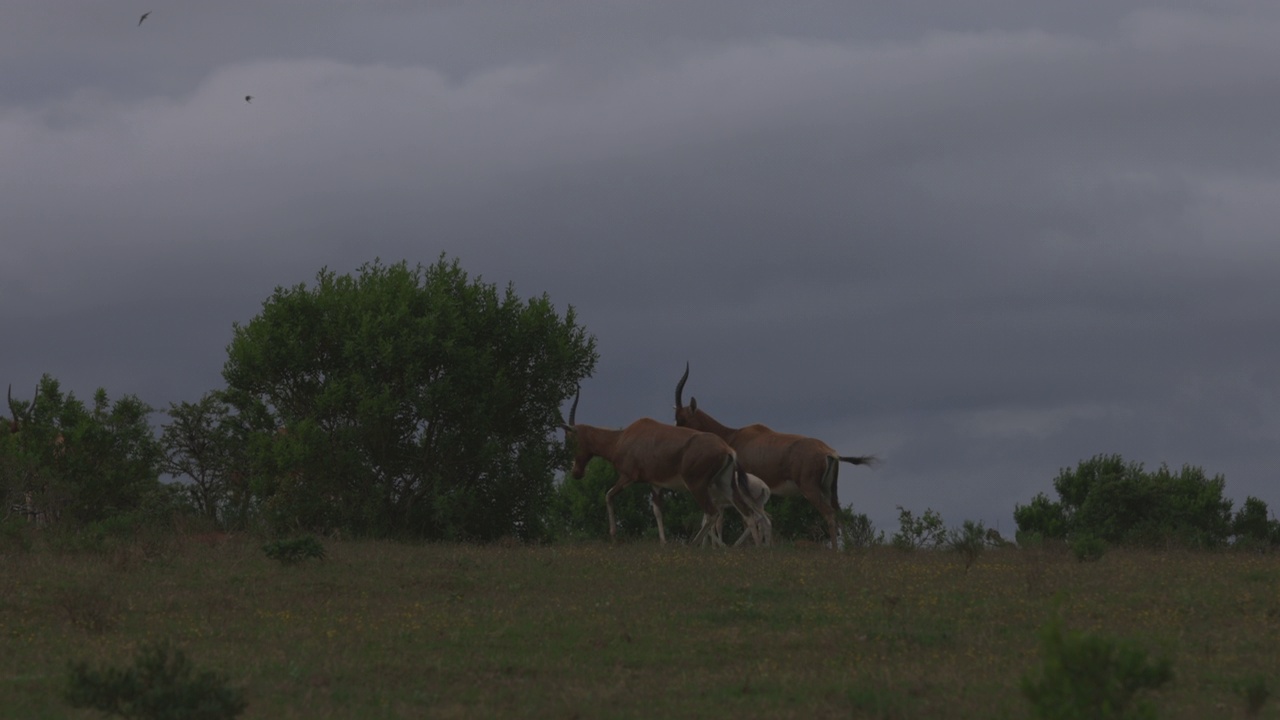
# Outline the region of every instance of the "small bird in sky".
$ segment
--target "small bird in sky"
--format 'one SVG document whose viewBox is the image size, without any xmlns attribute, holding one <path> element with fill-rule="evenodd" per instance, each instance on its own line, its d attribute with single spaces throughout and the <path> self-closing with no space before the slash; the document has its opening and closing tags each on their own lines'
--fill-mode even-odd
<svg viewBox="0 0 1280 720">
<path fill-rule="evenodd" d="M 148 18 L 152 11 L 147 11 L 142 14 L 139 20 L 138 25 L 139 26 Z"/>
<path fill-rule="evenodd" d="M 245 98 L 245 102 L 247 103 L 251 103 L 253 96 L 251 95 L 246 95 Z"/>
</svg>

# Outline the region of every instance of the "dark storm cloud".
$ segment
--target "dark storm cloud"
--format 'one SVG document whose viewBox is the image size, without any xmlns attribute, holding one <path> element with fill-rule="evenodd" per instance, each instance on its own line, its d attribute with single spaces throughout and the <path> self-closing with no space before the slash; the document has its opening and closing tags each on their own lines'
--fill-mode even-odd
<svg viewBox="0 0 1280 720">
<path fill-rule="evenodd" d="M 346 272 L 375 257 L 431 262 L 443 251 L 483 278 L 574 306 L 600 341 L 601 365 L 584 387 L 581 417 L 604 426 L 671 414 L 672 390 L 686 359 L 694 365 L 688 391 L 728 424 L 758 422 L 822 437 L 844 453 L 882 453 L 882 469 L 845 468 L 841 497 L 891 529 L 895 505 L 1002 524 L 1060 469 L 1099 451 L 1149 463 L 1191 463 L 1228 475 L 1228 494 L 1280 503 L 1268 483 L 1280 428 L 1276 226 L 1280 105 L 1280 11 L 1265 3 L 1101 3 L 921 2 L 852 9 L 844 3 L 171 3 L 137 26 L 138 13 L 91 2 L 53 7 L 26 1 L 0 31 L 0 60 L 35 69 L 0 79 L 0 215 L 6 219 L 5 261 L 0 267 L 1 365 L 20 386 L 49 371 L 83 396 L 99 385 L 164 405 L 213 388 L 232 321 L 247 322 L 275 285 L 308 281 L 322 265 Z"/>
</svg>

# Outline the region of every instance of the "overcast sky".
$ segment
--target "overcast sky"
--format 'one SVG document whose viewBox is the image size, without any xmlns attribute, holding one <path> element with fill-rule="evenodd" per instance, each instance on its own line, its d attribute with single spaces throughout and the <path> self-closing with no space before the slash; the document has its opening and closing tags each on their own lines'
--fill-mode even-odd
<svg viewBox="0 0 1280 720">
<path fill-rule="evenodd" d="M 1237 507 L 1251 494 L 1280 510 L 1280 36 L 1280 2 L 1219 0 L 1192 2 L 931 0 L 873 3 L 743 0 L 496 1 L 299 0 L 9 0 L 0 17 L 0 370 L 24 400 L 45 372 L 86 400 L 98 386 L 163 408 L 218 387 L 233 322 L 247 323 L 276 286 L 311 281 L 322 266 L 345 273 L 372 259 L 432 263 L 443 252 L 475 276 L 574 308 L 600 345 L 597 373 L 584 383 L 579 421 L 618 427 L 644 415 L 671 421 L 674 384 L 689 360 L 688 395 L 727 425 L 758 423 L 822 438 L 844 454 L 880 454 L 881 468 L 842 467 L 840 498 L 892 533 L 899 507 L 938 510 L 950 526 L 972 518 L 1013 534 L 1012 507 L 1046 491 L 1059 470 L 1099 453 L 1223 474 Z"/>
</svg>

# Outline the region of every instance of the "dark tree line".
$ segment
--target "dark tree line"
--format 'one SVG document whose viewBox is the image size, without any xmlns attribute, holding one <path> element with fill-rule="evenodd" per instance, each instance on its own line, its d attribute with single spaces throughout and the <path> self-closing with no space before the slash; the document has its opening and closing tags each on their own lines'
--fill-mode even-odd
<svg viewBox="0 0 1280 720">
<path fill-rule="evenodd" d="M 606 462 L 594 462 L 584 479 L 556 481 L 567 460 L 559 409 L 593 370 L 597 357 L 594 338 L 579 324 L 571 306 L 560 315 L 545 295 L 526 299 L 468 274 L 442 257 L 432 265 L 368 263 L 349 276 L 322 269 L 312 284 L 276 289 L 249 323 L 234 326 L 223 374 L 226 385 L 191 403 L 173 403 L 158 438 L 148 419 L 153 409 L 130 395 L 112 402 L 101 389 L 87 406 L 46 375 L 32 401 L 10 399 L 11 419 L 0 427 L 0 491 L 8 516 L 71 529 L 124 518 L 141 523 L 181 510 L 222 528 L 342 533 L 346 535 L 483 541 L 509 536 L 531 539 L 606 536 L 604 494 L 617 478 Z M 1053 482 L 1057 501 L 1042 493 L 1014 510 L 1019 532 L 1049 538 L 1094 537 L 1109 543 L 1213 548 L 1228 544 L 1280 545 L 1280 526 L 1260 499 L 1249 497 L 1237 513 L 1223 496 L 1225 480 L 1195 467 L 1147 469 L 1114 455 L 1099 455 L 1059 474 Z M 822 519 L 800 498 L 774 498 L 768 505 L 777 538 L 822 538 Z M 620 532 L 634 537 L 657 535 L 646 486 L 623 493 L 617 503 Z M 702 517 L 687 496 L 667 492 L 664 513 L 669 531 L 677 538 L 695 533 Z M 878 542 L 870 521 L 845 507 L 840 521 L 858 545 Z M 741 520 L 729 513 L 725 537 L 737 538 Z"/>
</svg>

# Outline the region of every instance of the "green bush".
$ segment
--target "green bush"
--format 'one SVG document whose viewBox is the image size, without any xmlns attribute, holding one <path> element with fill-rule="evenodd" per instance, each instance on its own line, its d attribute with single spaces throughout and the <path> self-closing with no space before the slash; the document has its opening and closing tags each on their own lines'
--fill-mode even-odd
<svg viewBox="0 0 1280 720">
<path fill-rule="evenodd" d="M 1246 704 L 1246 714 L 1251 717 L 1256 716 L 1261 710 L 1271 695 L 1267 677 L 1261 674 L 1257 674 L 1239 683 L 1238 690 L 1245 700 Z"/>
<path fill-rule="evenodd" d="M 208 671 L 196 672 L 191 662 L 181 650 L 171 647 L 167 641 L 142 647 L 132 667 L 123 669 L 117 668 L 92 669 L 84 662 L 72 663 L 62 697 L 73 707 L 94 709 L 109 715 L 147 720 L 221 720 L 237 717 L 246 709 L 247 703 L 241 691 L 228 687 L 225 676 Z"/>
<path fill-rule="evenodd" d="M 22 517 L 12 517 L 0 521 L 0 552 L 6 552 L 12 550 L 23 552 L 29 552 L 32 548 L 32 524 Z"/>
<path fill-rule="evenodd" d="M 885 531 L 877 531 L 869 517 L 865 513 L 854 514 L 851 508 L 846 507 L 841 509 L 837 519 L 842 535 L 845 550 L 864 549 L 885 544 Z"/>
<path fill-rule="evenodd" d="M 263 551 L 268 557 L 285 565 L 293 565 L 308 559 L 324 560 L 325 556 L 325 550 L 321 542 L 311 535 L 290 539 L 283 539 L 270 542 L 263 546 Z"/>
<path fill-rule="evenodd" d="M 1089 534 L 1080 534 L 1072 539 L 1070 543 L 1071 551 L 1078 561 L 1084 562 L 1097 560 L 1101 558 L 1107 549 L 1107 543 L 1100 538 Z"/>
<path fill-rule="evenodd" d="M 1241 509 L 1237 512 L 1232 521 L 1232 530 L 1235 547 L 1261 550 L 1280 545 L 1280 522 L 1272 518 L 1265 502 L 1253 496 L 1249 496 Z"/>
<path fill-rule="evenodd" d="M 1041 631 L 1043 664 L 1038 674 L 1023 676 L 1021 687 L 1032 706 L 1034 716 L 1048 720 L 1094 720 L 1155 718 L 1154 709 L 1147 701 L 1135 697 L 1143 689 L 1157 689 L 1173 678 L 1170 659 L 1162 658 L 1149 662 L 1145 651 L 1131 645 L 1096 635 L 1077 632 L 1064 632 L 1060 618 L 1056 617 Z"/>
<path fill-rule="evenodd" d="M 937 549 L 947 542 L 947 530 L 941 516 L 932 509 L 926 509 L 920 518 L 916 518 L 911 511 L 898 506 L 900 529 L 891 539 L 891 544 L 898 549 L 909 551 L 917 549 Z"/>
<path fill-rule="evenodd" d="M 1099 455 L 1081 463 L 1073 470 L 1063 469 L 1053 483 L 1060 499 L 1054 502 L 1041 492 L 1028 505 L 1015 507 L 1014 517 L 1019 531 L 1040 533 L 1047 539 L 1066 538 L 1081 533 L 1093 535 L 1111 544 L 1161 547 L 1171 544 L 1197 548 L 1211 548 L 1225 545 L 1232 532 L 1231 501 L 1222 497 L 1225 481 L 1220 474 L 1209 479 L 1199 467 L 1184 466 L 1176 473 L 1163 465 L 1156 471 L 1145 471 L 1140 463 L 1127 463 L 1118 455 Z"/>
<path fill-rule="evenodd" d="M 964 558 L 966 570 L 972 565 L 985 549 L 987 544 L 986 529 L 983 522 L 965 520 L 960 528 L 954 528 L 947 534 L 946 545 L 950 550 L 959 554 Z"/>
</svg>

